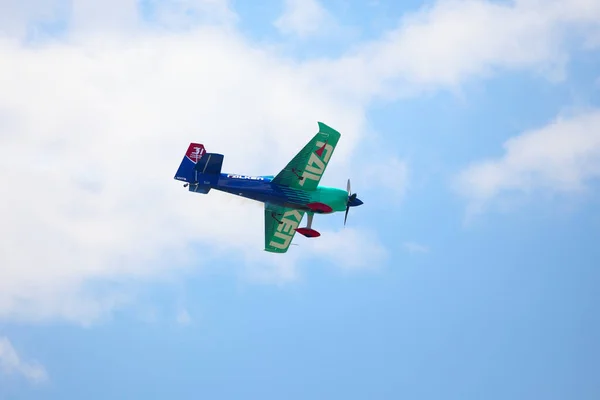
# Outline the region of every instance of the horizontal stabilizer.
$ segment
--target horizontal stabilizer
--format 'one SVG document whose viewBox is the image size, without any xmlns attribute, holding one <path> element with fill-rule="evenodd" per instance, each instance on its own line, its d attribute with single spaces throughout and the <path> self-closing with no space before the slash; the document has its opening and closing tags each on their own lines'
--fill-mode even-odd
<svg viewBox="0 0 600 400">
<path fill-rule="evenodd" d="M 223 154 L 210 153 L 206 153 L 197 163 L 194 168 L 198 173 L 203 174 L 220 175 L 224 158 Z"/>
<path fill-rule="evenodd" d="M 206 194 L 210 191 L 212 186 L 217 185 L 224 158 L 224 155 L 213 153 L 206 153 L 204 145 L 196 143 L 190 143 L 185 155 L 175 175 L 175 179 L 186 182 L 185 186 L 192 192 Z"/>
<path fill-rule="evenodd" d="M 199 184 L 189 184 L 188 189 L 191 193 L 192 192 L 203 194 L 207 194 L 209 193 L 211 189 L 211 185 L 209 184 L 203 184 L 197 183 Z"/>
</svg>

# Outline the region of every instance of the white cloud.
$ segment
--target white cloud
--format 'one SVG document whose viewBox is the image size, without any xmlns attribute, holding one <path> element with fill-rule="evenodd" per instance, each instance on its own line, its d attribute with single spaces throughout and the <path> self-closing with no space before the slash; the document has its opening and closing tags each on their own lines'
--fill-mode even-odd
<svg viewBox="0 0 600 400">
<path fill-rule="evenodd" d="M 160 2 L 158 20 L 170 30 L 144 28 L 132 2 L 111 1 L 99 6 L 89 0 L 74 1 L 71 30 L 62 41 L 46 41 L 29 47 L 20 42 L 34 9 L 56 19 L 55 3 L 29 0 L 26 6 L 1 7 L 0 25 L 11 22 L 0 38 L 0 170 L 5 188 L 0 216 L 0 318 L 36 319 L 59 318 L 88 323 L 135 298 L 121 287 L 131 281 L 150 280 L 231 259 L 238 260 L 245 275 L 271 282 L 286 282 L 297 277 L 296 262 L 303 257 L 325 257 L 348 268 L 358 268 L 385 254 L 376 237 L 350 229 L 324 236 L 284 256 L 263 253 L 263 206 L 214 192 L 207 196 L 188 193 L 172 178 L 189 142 L 199 140 L 211 151 L 226 153 L 225 170 L 253 174 L 278 172 L 315 132 L 317 119 L 340 130 L 343 136 L 325 180 L 345 186 L 350 157 L 362 139 L 365 128 L 365 107 L 373 96 L 390 90 L 397 94 L 396 80 L 419 87 L 456 84 L 473 75 L 480 76 L 497 67 L 551 69 L 564 61 L 566 52 L 560 41 L 561 27 L 598 25 L 596 2 L 547 3 L 523 2 L 510 6 L 475 1 L 439 3 L 412 16 L 379 41 L 357 45 L 353 52 L 339 59 L 294 63 L 243 39 L 230 23 L 236 18 L 227 1 Z M 190 6 L 197 17 L 190 20 L 183 14 Z"/>
<path fill-rule="evenodd" d="M 283 280 L 294 279 L 295 273 L 286 256 L 263 253 L 263 206 L 215 192 L 205 196 L 189 193 L 172 178 L 190 140 L 204 143 L 209 151 L 225 152 L 225 170 L 253 174 L 278 172 L 315 133 L 319 119 L 342 131 L 343 140 L 333 162 L 342 164 L 359 139 L 365 113 L 360 104 L 321 90 L 309 74 L 267 52 L 254 49 L 235 34 L 212 27 L 179 33 L 112 36 L 76 36 L 72 42 L 50 43 L 33 48 L 21 46 L 14 40 L 0 39 L 1 126 L 0 147 L 0 171 L 8 191 L 3 196 L 0 254 L 0 317 L 23 319 L 65 318 L 87 324 L 133 299 L 120 287 L 130 280 L 156 279 L 184 268 L 200 267 L 228 258 L 256 265 Z M 115 282 L 98 288 L 98 282 Z"/>
<path fill-rule="evenodd" d="M 7 375 L 17 374 L 21 375 L 31 382 L 34 383 L 42 383 L 48 380 L 48 375 L 44 367 L 40 364 L 36 362 L 26 362 L 21 359 L 19 355 L 10 342 L 7 337 L 0 337 L 0 372 Z"/>
<path fill-rule="evenodd" d="M 237 15 L 233 11 L 228 0 L 149 0 L 142 2 L 135 0 L 104 0 L 100 2 L 95 0 L 72 0 L 67 3 L 63 0 L 0 0 L 0 33 L 22 36 L 32 29 L 32 24 L 65 22 L 72 31 L 83 32 L 104 32 L 116 29 L 135 32 L 143 25 L 139 12 L 140 7 L 151 12 L 154 22 L 169 28 L 188 28 L 203 23 L 232 24 L 237 22 Z"/>
<path fill-rule="evenodd" d="M 426 246 L 418 243 L 417 242 L 407 241 L 402 244 L 403 248 L 410 253 L 428 253 L 430 249 Z"/>
<path fill-rule="evenodd" d="M 282 14 L 274 23 L 281 33 L 298 35 L 300 37 L 306 37 L 314 34 L 320 31 L 326 25 L 331 24 L 331 18 L 325 8 L 316 0 L 284 0 L 284 10 Z"/>
<path fill-rule="evenodd" d="M 137 10 L 138 4 L 138 0 L 105 0 L 101 2 L 93 0 L 73 0 L 70 8 L 71 17 L 70 19 L 71 29 L 81 32 L 103 31 L 107 29 L 133 29 L 140 23 Z M 61 1 L 50 0 L 56 4 L 65 3 Z"/>
<path fill-rule="evenodd" d="M 524 0 L 507 3 L 476 0 L 442 0 L 405 16 L 398 28 L 385 34 L 381 39 L 356 47 L 354 53 L 339 59 L 318 61 L 313 64 L 323 72 L 322 81 L 323 85 L 344 90 L 351 94 L 361 96 L 381 95 L 389 97 L 413 94 L 418 91 L 445 87 L 453 89 L 467 80 L 487 77 L 499 71 L 529 70 L 542 74 L 552 79 L 561 79 L 569 55 L 566 36 L 575 34 L 588 40 L 600 27 L 600 2 L 593 0 L 582 0 L 571 2 L 559 0 Z"/>
<path fill-rule="evenodd" d="M 458 189 L 472 201 L 473 211 L 477 211 L 488 202 L 503 193 L 515 191 L 527 193 L 537 190 L 547 190 L 566 193 L 578 192 L 584 189 L 587 182 L 600 177 L 600 109 L 586 111 L 567 118 L 559 118 L 542 128 L 526 132 L 507 141 L 504 145 L 505 154 L 498 158 L 478 162 L 464 170 L 458 177 Z"/>
<path fill-rule="evenodd" d="M 228 0 L 148 0 L 146 6 L 152 10 L 156 21 L 164 26 L 174 28 L 189 28 L 200 24 L 217 24 L 232 25 L 238 21 L 238 17 L 232 9 Z"/>
<path fill-rule="evenodd" d="M 57 19 L 59 14 L 63 11 L 59 1 L 22 0 L 0 0 L 0 29 L 0 35 L 6 35 L 23 36 L 27 33 L 29 23 L 33 22 L 37 23 L 51 21 Z"/>
</svg>

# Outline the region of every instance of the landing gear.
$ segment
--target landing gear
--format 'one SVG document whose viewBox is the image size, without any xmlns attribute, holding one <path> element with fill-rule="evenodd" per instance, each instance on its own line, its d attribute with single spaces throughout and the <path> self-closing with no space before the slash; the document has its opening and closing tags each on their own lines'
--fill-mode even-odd
<svg viewBox="0 0 600 400">
<path fill-rule="evenodd" d="M 308 212 L 307 215 L 307 227 L 297 228 L 296 231 L 306 237 L 311 238 L 319 237 L 320 233 L 312 228 L 312 223 L 314 215 L 314 213 L 312 212 Z"/>
<path fill-rule="evenodd" d="M 332 208 L 326 204 L 318 202 L 314 202 L 312 203 L 308 203 L 307 206 L 309 208 L 314 212 L 321 214 L 325 213 L 329 213 L 334 212 Z"/>
</svg>

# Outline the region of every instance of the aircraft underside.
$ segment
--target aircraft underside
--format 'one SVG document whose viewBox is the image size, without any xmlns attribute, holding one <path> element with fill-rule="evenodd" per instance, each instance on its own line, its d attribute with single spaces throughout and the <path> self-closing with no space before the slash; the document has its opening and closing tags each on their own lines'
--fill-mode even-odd
<svg viewBox="0 0 600 400">
<path fill-rule="evenodd" d="M 315 214 L 327 214 L 345 211 L 344 226 L 350 208 L 363 204 L 351 190 L 349 179 L 346 190 L 318 185 L 340 137 L 339 132 L 319 121 L 319 131 L 277 175 L 255 176 L 222 173 L 224 155 L 217 153 L 208 153 L 203 144 L 195 143 L 190 144 L 173 178 L 182 182 L 191 193 L 207 194 L 213 189 L 237 196 L 264 203 L 264 226 L 265 251 L 277 253 L 286 253 L 296 232 L 311 238 L 317 237 L 321 234 L 311 227 Z M 307 226 L 299 227 L 305 213 L 307 217 Z"/>
<path fill-rule="evenodd" d="M 213 188 L 213 189 L 234 195 L 264 203 L 274 204 L 279 206 L 301 210 L 308 212 L 325 213 L 336 211 L 332 207 L 324 203 L 322 207 L 308 205 L 319 202 L 311 201 L 311 197 L 305 195 L 301 197 L 302 193 L 295 193 L 293 194 L 287 193 L 274 185 L 268 188 L 263 185 L 254 188 L 247 185 L 237 187 L 230 185 L 219 185 Z"/>
</svg>

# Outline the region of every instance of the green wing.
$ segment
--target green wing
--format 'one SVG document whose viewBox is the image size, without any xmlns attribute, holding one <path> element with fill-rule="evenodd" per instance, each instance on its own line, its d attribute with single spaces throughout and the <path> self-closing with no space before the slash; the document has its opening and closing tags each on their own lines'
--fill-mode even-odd
<svg viewBox="0 0 600 400">
<path fill-rule="evenodd" d="M 299 225 L 303 217 L 305 212 L 300 210 L 274 205 L 269 203 L 265 203 L 265 250 L 269 252 L 280 253 L 285 253 L 288 249 Z"/>
<path fill-rule="evenodd" d="M 340 138 L 340 133 L 323 123 L 319 122 L 319 132 L 312 139 L 287 165 L 271 182 L 281 185 L 303 190 L 312 191 L 316 189 L 327 166 L 333 152 Z"/>
</svg>

